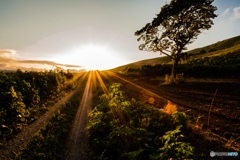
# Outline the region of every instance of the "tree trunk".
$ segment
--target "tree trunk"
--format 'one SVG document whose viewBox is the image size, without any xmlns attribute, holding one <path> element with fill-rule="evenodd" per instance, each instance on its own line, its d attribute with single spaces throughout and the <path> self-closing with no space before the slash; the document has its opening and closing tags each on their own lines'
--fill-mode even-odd
<svg viewBox="0 0 240 160">
<path fill-rule="evenodd" d="M 172 71 L 172 77 L 175 78 L 176 78 L 177 70 L 178 62 L 179 60 L 178 59 L 174 59 L 174 61 Z"/>
</svg>

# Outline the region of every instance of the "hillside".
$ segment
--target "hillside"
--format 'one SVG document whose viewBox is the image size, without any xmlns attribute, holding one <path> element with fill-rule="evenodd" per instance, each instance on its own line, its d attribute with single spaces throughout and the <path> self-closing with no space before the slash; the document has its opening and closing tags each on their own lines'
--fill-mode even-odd
<svg viewBox="0 0 240 160">
<path fill-rule="evenodd" d="M 237 47 L 237 45 L 239 50 L 240 40 L 240 36 L 236 36 L 238 37 L 235 37 L 221 41 L 218 42 L 211 45 L 206 46 L 201 48 L 197 48 L 190 51 L 187 53 L 194 54 L 198 53 L 202 50 L 204 50 L 209 53 L 215 51 L 222 51 L 226 49 L 233 49 Z"/>
<path fill-rule="evenodd" d="M 226 56 L 233 55 L 233 54 L 238 57 L 240 52 L 240 36 L 239 36 L 221 41 L 201 48 L 197 48 L 187 52 L 190 56 L 188 60 L 181 63 L 191 63 L 191 61 L 195 61 L 199 59 L 203 59 L 207 57 L 210 58 L 210 56 L 212 60 L 222 58 L 220 59 L 225 59 Z M 140 66 L 148 64 L 148 65 L 159 64 L 170 64 L 173 62 L 172 61 L 169 57 L 165 56 L 163 57 L 161 57 L 150 59 L 139 61 L 125 65 L 117 67 L 113 69 L 110 70 L 114 71 L 118 71 L 122 70 L 127 67 L 140 67 Z"/>
<path fill-rule="evenodd" d="M 166 64 L 171 62 L 171 59 L 169 57 L 165 56 L 164 57 L 160 57 L 151 59 L 147 59 L 145 60 L 139 61 L 132 63 L 117 67 L 113 69 L 110 70 L 114 71 L 118 71 L 122 70 L 127 67 L 139 67 L 143 65 L 150 64 L 148 65 L 160 64 L 164 64 L 162 63 Z"/>
</svg>

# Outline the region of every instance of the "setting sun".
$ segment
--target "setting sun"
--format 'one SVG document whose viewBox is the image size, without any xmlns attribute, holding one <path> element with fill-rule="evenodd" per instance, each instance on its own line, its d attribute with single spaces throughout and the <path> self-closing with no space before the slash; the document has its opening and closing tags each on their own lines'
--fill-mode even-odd
<svg viewBox="0 0 240 160">
<path fill-rule="evenodd" d="M 90 44 L 88 45 L 87 45 L 80 47 L 78 52 L 81 53 L 85 54 L 84 59 L 86 60 L 87 64 L 84 64 L 85 68 L 88 70 L 104 70 L 107 66 L 107 64 L 105 63 L 101 63 L 102 59 L 107 59 L 111 61 L 112 57 L 113 59 L 113 56 L 108 50 L 107 46 L 103 46 Z M 111 56 L 111 59 L 110 58 Z"/>
<path fill-rule="evenodd" d="M 86 70 L 101 70 L 110 69 L 127 63 L 129 62 L 125 60 L 115 52 L 111 50 L 108 46 L 104 45 L 86 44 L 87 45 L 82 45 L 78 47 L 72 49 L 69 53 L 57 60 L 62 63 L 69 63 L 83 66 Z"/>
</svg>

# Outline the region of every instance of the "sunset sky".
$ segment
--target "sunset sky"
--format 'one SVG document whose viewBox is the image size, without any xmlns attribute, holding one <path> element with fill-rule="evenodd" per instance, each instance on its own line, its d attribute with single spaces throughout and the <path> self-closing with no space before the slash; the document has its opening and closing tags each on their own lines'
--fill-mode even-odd
<svg viewBox="0 0 240 160">
<path fill-rule="evenodd" d="M 18 66 L 29 67 L 36 67 L 52 69 L 56 66 L 66 68 L 78 68 L 79 65 L 88 69 L 108 69 L 129 63 L 145 59 L 160 57 L 159 53 L 154 53 L 138 50 L 139 43 L 134 35 L 135 31 L 140 29 L 147 23 L 151 22 L 155 15 L 159 13 L 160 8 L 167 2 L 171 0 L 76 0 L 0 0 L 0 69 L 4 69 L 17 68 Z M 240 0 L 216 0 L 212 3 L 219 9 L 215 12 L 219 15 L 214 21 L 213 27 L 208 31 L 204 31 L 193 44 L 186 47 L 190 50 L 196 48 L 201 47 L 229 38 L 240 35 Z"/>
</svg>

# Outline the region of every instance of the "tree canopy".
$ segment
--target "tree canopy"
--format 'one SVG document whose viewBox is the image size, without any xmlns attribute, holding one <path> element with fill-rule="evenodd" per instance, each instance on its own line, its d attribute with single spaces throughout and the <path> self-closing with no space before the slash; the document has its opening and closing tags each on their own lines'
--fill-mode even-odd
<svg viewBox="0 0 240 160">
<path fill-rule="evenodd" d="M 213 19 L 218 16 L 213 12 L 217 10 L 217 8 L 211 4 L 215 0 L 172 0 L 169 4 L 165 4 L 161 9 L 160 13 L 156 15 L 157 17 L 153 19 L 152 23 L 147 23 L 143 28 L 135 32 L 135 36 L 139 36 L 138 41 L 144 41 L 144 43 L 140 44 L 139 49 L 144 50 L 156 52 L 158 51 L 174 60 L 173 72 L 174 71 L 175 73 L 177 65 L 179 61 L 186 57 L 186 54 L 181 51 L 186 50 L 186 45 L 192 43 L 202 31 L 210 29 L 213 24 Z"/>
</svg>

